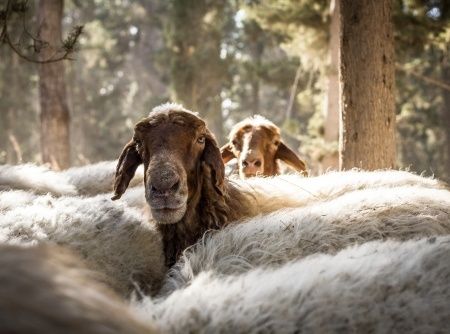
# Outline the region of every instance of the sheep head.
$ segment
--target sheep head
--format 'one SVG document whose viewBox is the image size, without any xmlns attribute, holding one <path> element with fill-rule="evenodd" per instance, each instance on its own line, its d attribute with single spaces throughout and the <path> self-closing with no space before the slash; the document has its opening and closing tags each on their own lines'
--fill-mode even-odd
<svg viewBox="0 0 450 334">
<path fill-rule="evenodd" d="M 174 104 L 166 104 L 154 109 L 147 118 L 143 119 L 135 125 L 133 138 L 124 148 L 120 156 L 116 171 L 113 200 L 120 198 L 125 191 L 138 166 L 143 162 L 146 200 L 150 207 L 153 217 L 158 223 L 171 224 L 179 222 L 186 213 L 187 205 L 197 194 L 202 181 L 201 175 L 207 174 L 212 181 L 214 190 L 219 194 L 223 192 L 224 174 L 224 165 L 221 158 L 220 150 L 214 137 L 207 128 L 205 122 L 194 113 Z"/>
<path fill-rule="evenodd" d="M 287 145 L 282 142 L 280 134 L 280 129 L 273 123 L 261 116 L 255 116 L 246 119 L 235 125 L 231 131 L 229 137 L 229 142 L 221 148 L 222 157 L 225 163 L 234 158 L 238 159 L 239 173 L 242 178 L 250 177 L 258 175 L 271 176 L 279 174 L 278 159 L 283 161 L 296 170 L 306 175 L 306 165 Z"/>
</svg>

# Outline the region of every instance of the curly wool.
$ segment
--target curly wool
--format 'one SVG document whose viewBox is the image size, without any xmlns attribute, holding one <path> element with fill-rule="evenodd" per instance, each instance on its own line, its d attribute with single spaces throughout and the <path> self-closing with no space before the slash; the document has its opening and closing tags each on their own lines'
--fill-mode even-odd
<svg viewBox="0 0 450 334">
<path fill-rule="evenodd" d="M 44 333 L 48 334 L 65 333 L 94 333 L 98 334 L 141 333 L 153 333 L 154 329 L 140 322 L 129 307 L 125 304 L 111 291 L 106 288 L 103 284 L 101 275 L 87 270 L 82 261 L 62 247 L 48 246 L 42 245 L 28 248 L 13 246 L 0 245 L 0 315 L 0 333 Z"/>
<path fill-rule="evenodd" d="M 111 287 L 123 296 L 127 296 L 138 287 L 144 291 L 156 292 L 166 270 L 164 265 L 160 235 L 141 211 L 127 206 L 123 201 L 115 202 L 110 201 L 109 196 L 101 195 L 92 198 L 72 197 L 63 197 L 55 198 L 47 194 L 46 196 L 36 196 L 30 204 L 11 207 L 0 215 L 0 242 L 8 244 L 27 245 L 50 243 L 64 246 L 74 251 L 88 262 L 90 268 L 105 274 Z M 0 200 L 6 194 L 0 193 Z"/>
<path fill-rule="evenodd" d="M 166 293 L 187 285 L 200 273 L 210 271 L 222 274 L 232 274 L 241 273 L 256 267 L 265 267 L 277 265 L 315 253 L 334 253 L 351 245 L 379 239 L 394 238 L 400 240 L 439 235 L 450 234 L 450 192 L 443 189 L 427 189 L 420 187 L 389 188 L 369 189 L 351 192 L 331 200 L 317 203 L 302 208 L 282 210 L 236 223 L 220 231 L 207 234 L 198 244 L 184 252 L 180 260 L 172 270 L 163 290 Z"/>
<path fill-rule="evenodd" d="M 259 268 L 240 275 L 223 276 L 211 271 L 204 271 L 192 281 L 190 285 L 173 293 L 165 299 L 155 300 L 147 299 L 136 306 L 143 318 L 152 323 L 156 322 L 164 332 L 177 333 L 306 333 L 343 332 L 386 333 L 390 332 L 415 333 L 446 332 L 450 330 L 450 309 L 448 304 L 450 294 L 450 236 L 403 242 L 391 241 L 377 241 L 346 249 L 335 255 L 313 255 L 299 261 L 287 263 L 276 269 Z"/>
<path fill-rule="evenodd" d="M 95 195 L 112 191 L 116 165 L 117 161 L 104 161 L 99 163 L 78 167 L 74 167 L 60 172 L 50 170 L 48 167 L 31 164 L 15 165 L 4 165 L 0 166 L 0 190 L 14 189 L 31 191 L 37 194 L 43 194 L 50 193 L 56 196 L 69 195 Z M 130 188 L 143 183 L 143 168 L 139 168 L 136 172 L 134 179 L 130 184 Z"/>
</svg>

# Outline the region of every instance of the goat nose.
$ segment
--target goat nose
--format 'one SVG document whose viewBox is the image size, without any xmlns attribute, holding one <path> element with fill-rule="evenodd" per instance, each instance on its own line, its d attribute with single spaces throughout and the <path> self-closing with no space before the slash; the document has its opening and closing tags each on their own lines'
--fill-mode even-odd
<svg viewBox="0 0 450 334">
<path fill-rule="evenodd" d="M 180 181 L 179 177 L 174 177 L 170 178 L 161 178 L 151 183 L 150 188 L 151 193 L 156 196 L 166 196 L 172 193 L 175 193 L 180 187 Z"/>
</svg>

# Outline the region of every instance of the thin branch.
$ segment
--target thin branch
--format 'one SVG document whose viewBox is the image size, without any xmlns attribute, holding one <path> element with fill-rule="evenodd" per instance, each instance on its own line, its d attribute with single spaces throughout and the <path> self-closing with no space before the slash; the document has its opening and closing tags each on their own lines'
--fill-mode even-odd
<svg viewBox="0 0 450 334">
<path fill-rule="evenodd" d="M 10 133 L 8 135 L 9 142 L 10 141 L 13 148 L 16 154 L 17 163 L 22 163 L 22 152 L 19 144 L 14 134 Z"/>
<path fill-rule="evenodd" d="M 83 26 L 75 26 L 64 41 L 61 50 L 56 52 L 50 57 L 46 59 L 40 60 L 23 53 L 20 49 L 20 42 L 16 45 L 12 41 L 8 31 L 8 26 L 9 20 L 13 12 L 21 13 L 22 17 L 23 33 L 33 41 L 33 45 L 31 45 L 36 53 L 40 52 L 42 48 L 49 47 L 49 43 L 40 39 L 39 36 L 33 36 L 26 26 L 25 13 L 27 10 L 27 1 L 14 3 L 15 0 L 8 0 L 6 7 L 3 11 L 0 11 L 0 22 L 3 21 L 0 36 L 0 42 L 7 45 L 21 58 L 32 63 L 43 64 L 52 63 L 64 60 L 71 60 L 70 55 L 76 51 L 76 45 L 80 36 L 83 31 Z"/>
<path fill-rule="evenodd" d="M 291 90 L 288 106 L 286 112 L 285 119 L 288 120 L 291 118 L 292 110 L 294 103 L 298 86 L 298 83 L 299 81 L 302 68 L 301 62 L 297 69 L 295 77 Z"/>
<path fill-rule="evenodd" d="M 450 84 L 421 74 L 418 72 L 410 69 L 406 69 L 406 68 L 398 64 L 396 64 L 396 69 L 406 73 L 422 80 L 430 84 L 432 84 L 441 88 L 445 90 L 450 91 Z"/>
</svg>

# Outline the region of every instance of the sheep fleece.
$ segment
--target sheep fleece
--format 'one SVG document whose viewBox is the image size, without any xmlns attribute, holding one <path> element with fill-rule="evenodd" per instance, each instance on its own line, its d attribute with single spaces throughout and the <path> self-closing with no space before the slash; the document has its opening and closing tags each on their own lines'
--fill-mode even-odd
<svg viewBox="0 0 450 334">
<path fill-rule="evenodd" d="M 427 333 L 448 332 L 450 328 L 450 236 L 402 242 L 390 241 L 377 241 L 346 249 L 335 255 L 313 255 L 297 262 L 288 263 L 277 269 L 258 269 L 236 276 L 225 276 L 204 272 L 194 279 L 188 287 L 175 291 L 167 299 L 153 300 L 147 299 L 137 306 L 150 323 L 154 321 L 165 331 L 175 333 L 322 333 L 326 332 L 339 333 L 357 332 L 364 333 Z"/>
</svg>

